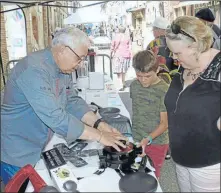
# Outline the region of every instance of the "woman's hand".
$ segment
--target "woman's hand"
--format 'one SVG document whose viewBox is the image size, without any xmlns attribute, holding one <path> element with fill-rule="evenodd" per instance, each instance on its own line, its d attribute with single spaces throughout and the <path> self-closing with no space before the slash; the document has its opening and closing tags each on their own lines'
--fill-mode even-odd
<svg viewBox="0 0 221 193">
<path fill-rule="evenodd" d="M 108 132 L 102 131 L 104 132 L 100 132 L 100 137 L 99 142 L 104 145 L 107 146 L 111 146 L 117 150 L 117 151 L 121 151 L 119 147 L 119 146 L 123 148 L 127 148 L 126 147 L 122 142 L 119 141 L 122 140 L 126 140 L 126 137 L 125 137 L 120 134 L 113 132 Z"/>
</svg>

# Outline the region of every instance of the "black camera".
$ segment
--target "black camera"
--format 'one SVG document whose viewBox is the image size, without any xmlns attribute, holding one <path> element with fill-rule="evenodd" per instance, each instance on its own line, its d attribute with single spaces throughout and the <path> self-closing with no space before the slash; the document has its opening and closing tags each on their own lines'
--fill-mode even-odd
<svg viewBox="0 0 221 193">
<path fill-rule="evenodd" d="M 105 147 L 103 150 L 102 154 L 99 154 L 100 161 L 100 165 L 102 168 L 106 168 L 109 167 L 116 170 L 120 170 L 123 174 L 128 174 L 133 173 L 139 171 L 143 172 L 147 172 L 151 171 L 147 168 L 146 167 L 147 158 L 146 156 L 142 157 L 140 162 L 137 162 L 135 161 L 137 157 L 141 154 L 142 154 L 142 147 L 135 147 L 137 146 L 132 143 L 128 143 L 130 144 L 127 144 L 126 148 L 119 148 L 122 150 L 119 152 L 112 147 Z"/>
</svg>

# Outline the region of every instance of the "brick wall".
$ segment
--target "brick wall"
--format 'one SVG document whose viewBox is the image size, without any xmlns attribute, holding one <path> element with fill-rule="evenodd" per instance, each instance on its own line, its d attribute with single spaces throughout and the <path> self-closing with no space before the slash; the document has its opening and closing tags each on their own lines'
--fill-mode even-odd
<svg viewBox="0 0 221 193">
<path fill-rule="evenodd" d="M 44 46 L 47 47 L 49 43 L 49 39 L 48 39 L 50 34 L 48 34 L 48 21 L 47 17 L 48 13 L 47 11 L 47 7 L 43 7 L 43 22 L 44 36 Z"/>
<path fill-rule="evenodd" d="M 32 38 L 33 34 L 32 29 L 32 21 L 30 11 L 31 8 L 28 8 L 24 9 L 24 10 L 26 18 L 27 32 L 27 47 L 28 53 L 32 52 Z"/>
<path fill-rule="evenodd" d="M 9 60 L 8 52 L 7 48 L 6 37 L 5 25 L 4 14 L 0 14 L 1 19 L 0 30 L 0 44 L 1 42 L 0 47 L 1 54 L 3 65 L 4 71 L 6 74 L 6 65 Z M 0 86 L 1 90 L 4 88 L 3 79 L 2 73 L 1 75 L 1 82 Z M 1 6 L 0 11 L 3 11 L 3 9 Z"/>
</svg>

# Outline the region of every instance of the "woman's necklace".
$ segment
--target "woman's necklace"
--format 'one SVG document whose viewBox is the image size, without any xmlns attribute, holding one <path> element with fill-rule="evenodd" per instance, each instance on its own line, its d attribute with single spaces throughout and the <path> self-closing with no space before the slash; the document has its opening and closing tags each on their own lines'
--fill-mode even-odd
<svg viewBox="0 0 221 193">
<path fill-rule="evenodd" d="M 186 76 L 189 76 L 187 77 L 191 76 L 193 81 L 195 81 L 198 77 L 202 75 L 210 64 L 210 61 L 209 64 L 200 72 L 194 73 L 193 74 L 189 68 Z M 210 60 L 211 58 L 211 50 L 210 52 Z"/>
<path fill-rule="evenodd" d="M 203 70 L 204 71 L 196 73 L 192 73 L 191 70 L 188 70 L 187 76 L 191 76 L 193 81 L 197 79 L 199 76 L 203 74 L 203 72 L 207 69 Z"/>
</svg>

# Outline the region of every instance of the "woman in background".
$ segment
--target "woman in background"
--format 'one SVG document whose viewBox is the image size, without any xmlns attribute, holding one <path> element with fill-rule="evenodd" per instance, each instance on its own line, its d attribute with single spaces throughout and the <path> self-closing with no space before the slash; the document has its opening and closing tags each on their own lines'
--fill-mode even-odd
<svg viewBox="0 0 221 193">
<path fill-rule="evenodd" d="M 111 57 L 113 60 L 113 71 L 116 75 L 117 74 L 118 79 L 120 79 L 122 83 L 122 88 L 119 90 L 122 91 L 126 88 L 125 83 L 125 77 L 128 69 L 130 65 L 131 55 L 131 41 L 129 35 L 125 34 L 126 28 L 122 27 L 119 27 L 119 33 L 117 34 L 112 42 L 111 49 Z"/>
</svg>

